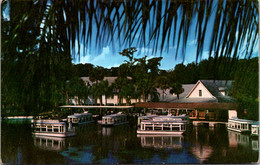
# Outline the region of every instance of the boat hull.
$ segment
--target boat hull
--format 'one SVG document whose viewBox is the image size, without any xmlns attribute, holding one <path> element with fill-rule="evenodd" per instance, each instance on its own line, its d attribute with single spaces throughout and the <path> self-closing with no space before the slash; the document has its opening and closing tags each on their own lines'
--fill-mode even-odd
<svg viewBox="0 0 260 165">
<path fill-rule="evenodd" d="M 128 122 L 129 121 L 120 123 L 112 124 L 106 124 L 101 122 L 103 121 L 97 123 L 102 125 L 100 126 L 116 126 L 126 124 L 130 123 Z"/>
<path fill-rule="evenodd" d="M 90 123 L 94 123 L 94 119 L 93 121 L 82 122 L 78 123 L 79 122 L 75 123 L 77 122 L 71 124 L 76 125 L 82 125 Z"/>
<path fill-rule="evenodd" d="M 144 130 L 137 130 L 137 134 L 142 134 L 157 135 L 180 135 L 184 133 L 184 131 L 154 131 L 150 130 L 152 131 Z"/>
<path fill-rule="evenodd" d="M 243 130 L 232 128 L 227 128 L 228 130 L 237 132 L 242 133 L 249 133 L 251 131 L 249 130 Z"/>
<path fill-rule="evenodd" d="M 70 132 L 62 133 L 58 133 L 44 132 L 34 132 L 32 133 L 36 136 L 41 136 L 56 137 L 69 137 L 77 135 L 76 134 L 76 132 Z"/>
</svg>

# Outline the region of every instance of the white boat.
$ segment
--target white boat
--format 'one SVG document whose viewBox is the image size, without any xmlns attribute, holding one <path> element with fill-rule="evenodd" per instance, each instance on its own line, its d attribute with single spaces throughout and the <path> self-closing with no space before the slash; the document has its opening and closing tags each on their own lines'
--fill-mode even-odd
<svg viewBox="0 0 260 165">
<path fill-rule="evenodd" d="M 33 133 L 34 135 L 43 136 L 60 137 L 68 137 L 76 135 L 76 133 L 74 129 L 73 130 L 71 124 L 67 125 L 66 122 L 61 122 L 58 120 L 31 120 L 33 129 L 34 127 Z"/>
<path fill-rule="evenodd" d="M 138 117 L 138 121 L 137 126 L 141 127 L 140 126 L 141 122 L 144 120 L 149 120 L 154 117 L 159 116 L 157 115 L 145 115 L 147 116 L 142 116 Z"/>
<path fill-rule="evenodd" d="M 83 113 L 74 113 L 74 115 L 69 115 L 67 118 L 67 122 L 69 123 L 71 122 L 73 124 L 85 124 L 94 122 L 93 118 L 91 113 L 85 112 Z"/>
<path fill-rule="evenodd" d="M 188 116 L 183 116 L 185 115 L 179 116 L 173 116 L 167 115 L 169 116 L 158 116 L 150 118 L 147 120 L 142 120 L 141 122 L 141 126 L 137 131 L 138 134 L 161 134 L 166 135 L 179 134 L 183 134 L 186 130 L 186 126 L 188 123 Z"/>
<path fill-rule="evenodd" d="M 242 133 L 251 132 L 251 126 L 253 122 L 252 120 L 238 119 L 240 118 L 235 117 L 234 118 L 228 119 L 228 124 L 227 129 L 233 131 L 234 131 Z"/>
<path fill-rule="evenodd" d="M 254 136 L 259 136 L 259 122 L 253 122 L 251 126 L 251 135 Z"/>
<path fill-rule="evenodd" d="M 128 123 L 127 118 L 127 116 L 126 115 L 121 113 L 120 111 L 119 113 L 110 115 L 103 116 L 101 121 L 100 119 L 98 122 L 98 124 L 100 124 L 104 126 L 114 126 L 119 125 L 126 124 Z"/>
</svg>

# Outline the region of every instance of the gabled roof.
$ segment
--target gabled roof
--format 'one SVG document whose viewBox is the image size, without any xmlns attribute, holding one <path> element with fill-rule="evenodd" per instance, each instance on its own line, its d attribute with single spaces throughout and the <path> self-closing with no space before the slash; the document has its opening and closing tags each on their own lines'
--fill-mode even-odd
<svg viewBox="0 0 260 165">
<path fill-rule="evenodd" d="M 224 90 L 222 89 L 228 88 L 226 89 L 231 89 L 232 85 L 232 81 L 230 80 L 201 80 L 201 81 L 206 88 L 210 91 L 210 93 L 216 97 L 224 96 L 220 93 L 220 90 L 218 89 Z"/>
<path fill-rule="evenodd" d="M 198 81 L 193 87 L 191 91 L 190 89 L 190 91 L 186 96 L 187 99 L 196 88 L 200 83 L 202 83 L 202 84 L 206 89 L 207 90 L 208 90 L 208 92 L 212 95 L 213 99 L 215 97 L 213 93 L 210 92 L 212 91 L 209 91 L 209 89 L 204 85 L 205 84 L 201 82 L 204 81 L 202 80 L 198 80 Z"/>
<path fill-rule="evenodd" d="M 235 101 L 232 97 L 228 96 L 223 96 L 220 91 L 231 90 L 232 86 L 232 82 L 234 81 L 230 80 L 201 80 L 201 81 L 208 90 L 217 98 L 217 102 L 235 102 Z"/>
</svg>

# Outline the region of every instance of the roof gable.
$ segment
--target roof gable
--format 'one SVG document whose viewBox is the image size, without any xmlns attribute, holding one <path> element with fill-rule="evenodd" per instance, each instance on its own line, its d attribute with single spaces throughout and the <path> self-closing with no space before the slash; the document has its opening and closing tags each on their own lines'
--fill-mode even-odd
<svg viewBox="0 0 260 165">
<path fill-rule="evenodd" d="M 210 97 L 214 98 L 215 97 L 214 94 L 212 94 L 210 90 L 206 87 L 204 83 L 203 84 L 201 80 L 198 80 L 198 81 L 192 89 L 188 94 L 186 97 L 187 98 L 188 98 L 196 92 L 197 92 L 197 88 L 199 87 L 204 89 L 205 92 L 206 90 L 206 96 L 207 94 L 209 98 Z"/>
</svg>

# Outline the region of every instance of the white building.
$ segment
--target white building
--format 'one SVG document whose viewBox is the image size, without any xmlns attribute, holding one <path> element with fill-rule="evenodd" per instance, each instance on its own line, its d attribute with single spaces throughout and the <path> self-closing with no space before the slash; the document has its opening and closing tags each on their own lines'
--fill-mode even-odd
<svg viewBox="0 0 260 165">
<path fill-rule="evenodd" d="M 170 94 L 170 89 L 168 89 L 163 92 L 161 89 L 157 88 L 157 91 L 159 95 L 159 101 L 172 102 L 186 103 L 207 102 L 234 102 L 234 99 L 229 96 L 228 97 L 228 93 L 231 89 L 232 85 L 232 81 L 231 80 L 225 81 L 227 80 L 197 80 L 199 81 L 195 84 L 183 84 L 182 86 L 184 90 L 184 92 L 179 95 L 179 99 L 178 100 L 177 95 L 173 94 Z M 105 105 L 118 105 L 119 103 L 119 99 L 118 95 L 115 91 L 113 97 L 108 97 L 107 99 L 105 95 L 102 96 L 102 104 Z M 117 77 L 104 77 L 104 80 L 107 80 L 110 86 L 114 81 L 115 81 Z M 91 96 L 90 95 L 86 101 L 87 104 L 91 105 L 95 104 L 95 99 Z M 89 77 L 81 77 L 81 78 L 86 84 L 87 85 L 93 85 L 93 82 L 89 81 Z M 143 100 L 133 99 L 130 100 L 131 104 L 139 102 L 144 102 Z M 72 104 L 77 104 L 77 98 L 71 100 Z M 122 102 L 124 104 L 126 103 L 126 99 L 124 98 L 123 97 Z M 97 100 L 97 104 L 100 104 L 100 100 L 98 98 Z M 148 100 L 146 101 L 151 101 L 150 96 L 148 96 Z"/>
</svg>

